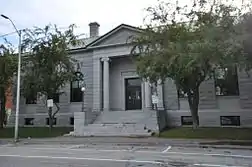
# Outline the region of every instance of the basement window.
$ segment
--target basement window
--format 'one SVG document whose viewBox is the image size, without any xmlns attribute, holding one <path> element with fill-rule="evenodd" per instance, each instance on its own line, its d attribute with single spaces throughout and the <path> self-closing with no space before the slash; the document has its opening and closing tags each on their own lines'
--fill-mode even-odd
<svg viewBox="0 0 252 167">
<path fill-rule="evenodd" d="M 24 118 L 25 122 L 25 125 L 34 125 L 34 118 Z"/>
<path fill-rule="evenodd" d="M 53 125 L 56 125 L 57 121 L 57 119 L 55 117 L 53 120 Z M 46 118 L 46 124 L 49 125 L 49 118 Z"/>
<path fill-rule="evenodd" d="M 221 126 L 240 126 L 240 116 L 221 116 L 220 119 L 221 122 Z"/>
<path fill-rule="evenodd" d="M 70 117 L 70 125 L 74 125 L 74 117 Z"/>
<path fill-rule="evenodd" d="M 181 124 L 182 126 L 186 126 L 193 125 L 193 123 L 192 116 L 181 116 Z"/>
</svg>

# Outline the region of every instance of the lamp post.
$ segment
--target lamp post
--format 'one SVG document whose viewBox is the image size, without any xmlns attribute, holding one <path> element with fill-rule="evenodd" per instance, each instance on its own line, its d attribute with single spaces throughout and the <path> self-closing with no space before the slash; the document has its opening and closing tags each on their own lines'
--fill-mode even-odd
<svg viewBox="0 0 252 167">
<path fill-rule="evenodd" d="M 84 112 L 84 96 L 86 89 L 85 85 L 84 87 L 83 85 L 81 89 L 82 93 L 82 112 Z"/>
<path fill-rule="evenodd" d="M 16 31 L 16 33 L 17 33 L 19 37 L 18 52 L 18 63 L 17 80 L 17 87 L 16 104 L 16 113 L 15 122 L 15 126 L 14 141 L 17 142 L 18 140 L 18 128 L 19 122 L 18 124 L 19 120 L 19 111 L 20 95 L 20 81 L 21 65 L 21 30 L 18 30 L 12 20 L 8 17 L 2 14 L 1 13 L 1 17 L 3 17 L 5 19 L 9 20 Z"/>
<path fill-rule="evenodd" d="M 84 124 L 85 126 L 88 125 L 88 114 L 86 110 L 85 112 L 84 100 L 86 88 L 85 84 L 84 83 L 81 89 L 82 93 L 82 112 L 84 112 L 85 116 Z"/>
</svg>

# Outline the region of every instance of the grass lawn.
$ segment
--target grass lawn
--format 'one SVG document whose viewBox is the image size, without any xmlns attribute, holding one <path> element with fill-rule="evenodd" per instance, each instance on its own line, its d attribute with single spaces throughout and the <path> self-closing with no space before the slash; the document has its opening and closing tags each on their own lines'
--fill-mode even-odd
<svg viewBox="0 0 252 167">
<path fill-rule="evenodd" d="M 175 129 L 170 129 L 165 131 L 160 134 L 160 137 L 168 138 L 172 138 L 191 139 L 214 139 L 221 140 L 219 139 L 236 140 L 252 140 L 252 128 L 201 128 L 194 130 L 191 128 L 173 128 Z"/>
<path fill-rule="evenodd" d="M 69 127 L 55 127 L 50 131 L 48 127 L 19 127 L 19 137 L 21 138 L 25 138 L 29 137 L 34 138 L 38 138 L 55 137 L 60 136 L 64 134 L 68 133 L 71 131 L 73 131 L 73 128 Z M 13 138 L 14 134 L 14 128 L 2 128 L 4 129 L 0 129 L 0 138 Z"/>
</svg>

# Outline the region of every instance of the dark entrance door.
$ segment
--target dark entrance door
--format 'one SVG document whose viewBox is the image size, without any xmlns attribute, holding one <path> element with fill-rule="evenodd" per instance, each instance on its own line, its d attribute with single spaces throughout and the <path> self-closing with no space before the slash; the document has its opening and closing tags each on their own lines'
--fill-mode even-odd
<svg viewBox="0 0 252 167">
<path fill-rule="evenodd" d="M 142 104 L 141 89 L 141 80 L 138 78 L 128 78 L 130 79 L 125 79 L 125 84 L 126 106 L 126 110 L 137 110 L 142 108 Z"/>
</svg>

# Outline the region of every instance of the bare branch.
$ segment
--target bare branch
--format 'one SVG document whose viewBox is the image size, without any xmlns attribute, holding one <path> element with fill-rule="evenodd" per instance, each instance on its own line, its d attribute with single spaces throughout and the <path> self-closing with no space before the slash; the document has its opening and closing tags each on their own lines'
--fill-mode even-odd
<svg viewBox="0 0 252 167">
<path fill-rule="evenodd" d="M 56 111 L 52 114 L 53 119 L 58 112 L 59 112 L 60 108 L 58 104 L 56 103 L 54 103 L 56 107 Z"/>
</svg>

